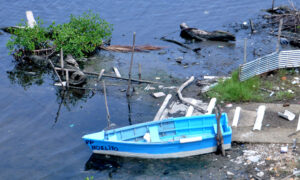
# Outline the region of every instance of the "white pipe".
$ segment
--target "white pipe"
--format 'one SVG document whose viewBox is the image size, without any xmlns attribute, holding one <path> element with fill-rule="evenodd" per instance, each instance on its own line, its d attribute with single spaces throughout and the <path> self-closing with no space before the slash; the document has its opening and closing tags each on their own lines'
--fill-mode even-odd
<svg viewBox="0 0 300 180">
<path fill-rule="evenodd" d="M 26 14 L 28 25 L 31 29 L 32 28 L 36 25 L 36 21 L 35 21 L 32 11 L 26 11 Z"/>
<path fill-rule="evenodd" d="M 215 106 L 217 98 L 216 100 L 216 98 L 212 98 L 210 101 L 210 102 L 207 108 L 207 113 L 205 114 L 212 114 L 212 112 Z"/>
<path fill-rule="evenodd" d="M 237 126 L 239 119 L 241 108 L 240 107 L 236 107 L 233 120 L 232 125 L 232 127 L 237 127 Z"/>
<path fill-rule="evenodd" d="M 119 71 L 116 67 L 113 67 L 114 71 L 116 75 L 116 77 L 121 77 L 121 75 Z"/>
<path fill-rule="evenodd" d="M 300 129 L 300 115 L 299 113 L 298 123 L 296 131 L 299 131 Z"/>
<path fill-rule="evenodd" d="M 257 113 L 257 115 L 256 120 L 254 125 L 253 130 L 261 130 L 262 122 L 263 120 L 266 107 L 265 105 L 260 105 L 262 106 L 259 106 Z"/>
<path fill-rule="evenodd" d="M 187 112 L 186 113 L 185 117 L 191 117 L 193 113 L 194 109 L 194 107 L 190 105 L 188 108 Z"/>
</svg>

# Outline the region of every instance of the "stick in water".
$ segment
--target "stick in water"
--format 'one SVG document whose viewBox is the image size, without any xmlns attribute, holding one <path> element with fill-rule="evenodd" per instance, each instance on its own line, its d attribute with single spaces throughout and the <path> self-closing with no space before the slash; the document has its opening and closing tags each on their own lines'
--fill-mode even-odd
<svg viewBox="0 0 300 180">
<path fill-rule="evenodd" d="M 133 36 L 133 40 L 132 53 L 130 65 L 129 74 L 128 87 L 126 95 L 129 96 L 130 96 L 131 82 L 131 74 L 133 62 L 134 51 L 135 45 L 135 40 L 136 34 L 134 31 Z"/>
<path fill-rule="evenodd" d="M 105 101 L 106 110 L 107 114 L 108 127 L 110 127 L 110 113 L 109 112 L 107 100 L 106 91 L 105 81 L 103 81 L 103 89 Z"/>
</svg>

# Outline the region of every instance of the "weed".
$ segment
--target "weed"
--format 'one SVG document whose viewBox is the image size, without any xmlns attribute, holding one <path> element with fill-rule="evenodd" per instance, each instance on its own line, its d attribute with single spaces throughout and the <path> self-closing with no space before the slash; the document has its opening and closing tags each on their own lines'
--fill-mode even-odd
<svg viewBox="0 0 300 180">
<path fill-rule="evenodd" d="M 276 98 L 279 100 L 286 99 L 290 99 L 296 96 L 295 95 L 294 93 L 291 93 L 287 91 L 280 91 L 276 93 Z"/>
<path fill-rule="evenodd" d="M 42 26 L 43 25 L 43 21 L 38 18 L 37 25 L 32 28 L 29 27 L 27 23 L 23 19 L 22 21 L 18 26 L 22 27 L 24 28 L 14 29 L 16 30 L 11 29 L 8 31 L 13 31 L 15 35 L 11 36 L 7 43 L 7 46 L 10 51 L 10 54 L 14 54 L 18 56 L 18 57 L 22 55 L 30 52 L 36 49 L 40 49 L 49 47 L 48 40 L 46 36 L 47 32 L 47 29 Z"/>
<path fill-rule="evenodd" d="M 238 76 L 238 71 L 234 71 L 231 78 L 224 81 L 221 81 L 214 87 L 208 92 L 208 96 L 213 97 L 215 97 L 220 100 L 236 102 L 241 101 L 260 101 L 263 97 L 259 94 L 260 80 L 258 77 L 254 77 L 243 82 L 240 82 Z"/>
<path fill-rule="evenodd" d="M 85 13 L 81 16 L 77 16 L 71 15 L 68 23 L 57 25 L 53 22 L 50 26 L 46 28 L 42 26 L 43 22 L 38 18 L 37 25 L 32 28 L 29 27 L 27 23 L 24 20 L 18 25 L 24 28 L 19 28 L 14 31 L 14 35 L 12 35 L 10 40 L 7 42 L 7 46 L 10 50 L 10 53 L 13 53 L 19 56 L 24 55 L 30 54 L 33 50 L 46 48 L 51 47 L 55 47 L 58 52 L 62 48 L 66 54 L 71 54 L 75 57 L 83 57 L 89 55 L 94 52 L 98 46 L 102 45 L 104 41 L 109 39 L 111 37 L 112 29 L 112 25 L 100 18 L 98 14 L 95 14 L 90 11 L 87 13 Z"/>
<path fill-rule="evenodd" d="M 94 180 L 94 177 L 92 176 L 90 177 L 86 177 L 85 180 Z"/>
</svg>

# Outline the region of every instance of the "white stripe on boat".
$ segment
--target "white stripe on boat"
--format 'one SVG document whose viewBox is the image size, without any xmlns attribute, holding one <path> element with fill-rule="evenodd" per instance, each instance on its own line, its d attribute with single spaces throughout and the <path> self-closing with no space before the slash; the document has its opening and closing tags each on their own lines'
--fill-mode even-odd
<svg viewBox="0 0 300 180">
<path fill-rule="evenodd" d="M 185 157 L 192 156 L 209 153 L 214 152 L 217 150 L 217 147 L 208 147 L 210 148 L 201 149 L 193 151 L 187 151 L 174 153 L 162 154 L 156 154 L 138 153 L 133 153 L 117 151 L 96 150 L 93 150 L 93 153 L 100 154 L 118 156 L 128 157 L 141 158 L 157 159 L 174 158 L 181 158 Z M 231 144 L 224 144 L 223 146 L 225 150 L 229 149 L 231 148 Z"/>
</svg>

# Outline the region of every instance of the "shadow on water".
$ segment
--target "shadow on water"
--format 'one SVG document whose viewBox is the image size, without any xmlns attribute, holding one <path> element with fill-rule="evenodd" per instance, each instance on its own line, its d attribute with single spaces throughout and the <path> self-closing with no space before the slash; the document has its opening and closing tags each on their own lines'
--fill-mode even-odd
<svg viewBox="0 0 300 180">
<path fill-rule="evenodd" d="M 153 177 L 169 176 L 172 177 L 172 176 L 183 175 L 187 173 L 194 173 L 200 170 L 198 169 L 204 170 L 210 168 L 211 160 L 211 156 L 215 156 L 213 155 L 199 156 L 195 156 L 186 158 L 172 159 L 143 159 L 133 158 L 102 155 L 96 154 L 92 154 L 88 160 L 85 165 L 85 171 L 94 170 L 98 171 L 107 172 L 109 177 L 112 177 L 116 173 L 120 175 L 125 174 L 130 177 L 133 177 L 143 175 L 149 175 Z"/>
</svg>

